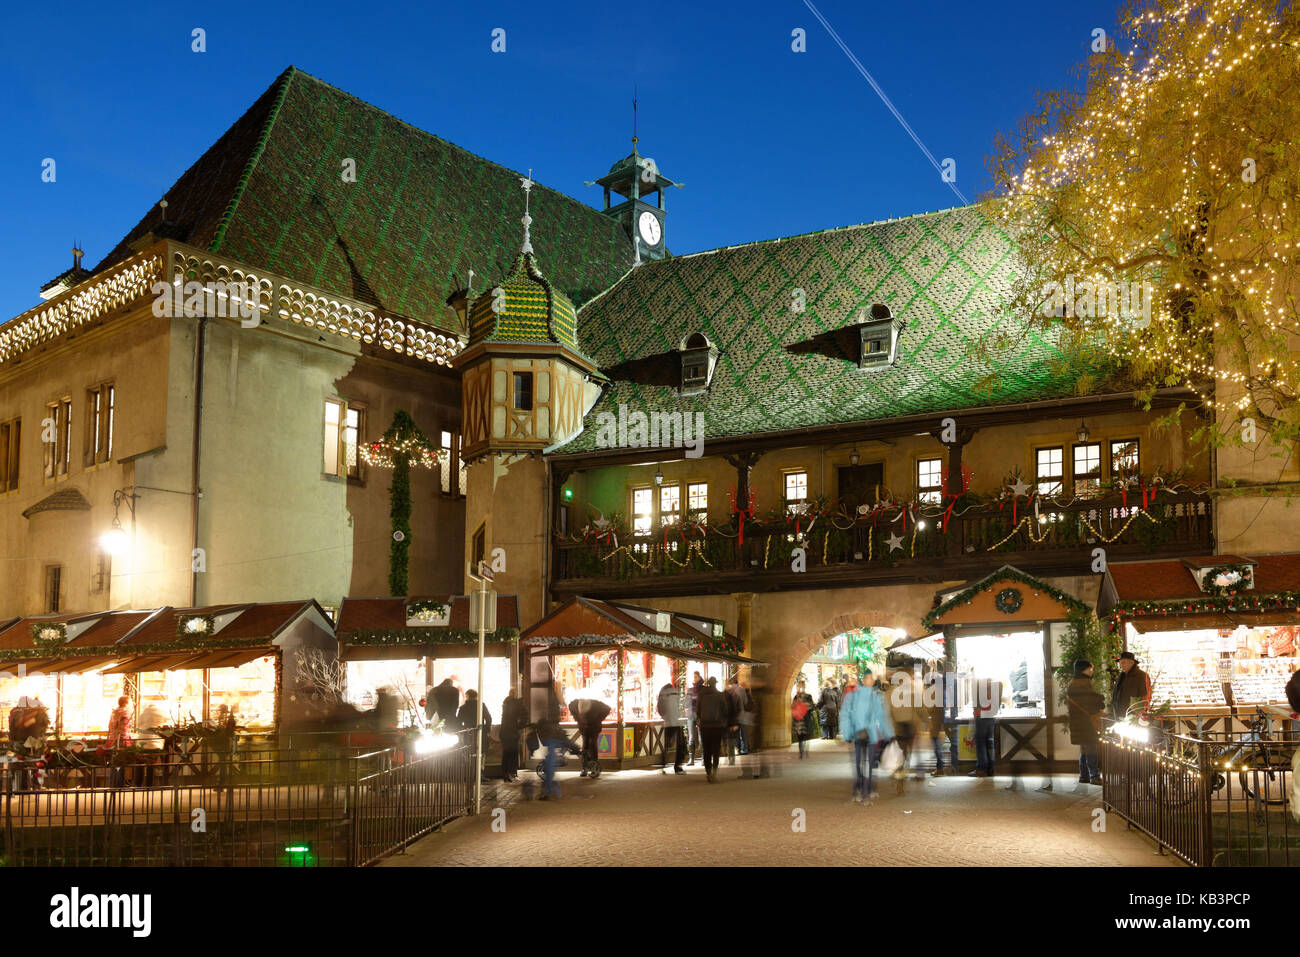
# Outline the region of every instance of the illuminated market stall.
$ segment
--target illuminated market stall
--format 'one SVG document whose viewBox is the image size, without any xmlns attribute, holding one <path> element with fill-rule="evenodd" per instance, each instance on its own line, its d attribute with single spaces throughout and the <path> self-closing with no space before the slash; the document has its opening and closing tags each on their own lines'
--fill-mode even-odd
<svg viewBox="0 0 1300 957">
<path fill-rule="evenodd" d="M 132 698 L 133 728 L 180 727 L 232 715 L 240 732 L 267 733 L 313 719 L 307 699 L 291 693 L 298 687 L 302 660 L 312 654 L 334 661 L 337 647 L 329 617 L 314 601 L 104 612 L 80 615 L 42 615 L 18 619 L 0 630 L 0 660 L 5 666 L 0 682 L 0 708 L 10 709 L 21 696 L 38 696 L 51 715 L 51 734 L 60 737 L 92 737 L 106 733 L 109 716 L 122 694 Z"/>
<path fill-rule="evenodd" d="M 430 688 L 450 678 L 462 702 L 465 690 L 477 689 L 477 620 L 478 594 L 451 596 L 362 598 L 345 598 L 340 609 L 337 630 L 345 673 L 345 700 L 364 710 L 373 707 L 381 690 L 387 689 L 398 697 L 398 727 L 423 726 L 426 719 L 419 702 Z M 517 675 L 518 603 L 515 595 L 496 595 L 495 622 L 490 614 L 485 642 L 483 702 L 494 722 L 499 722 L 501 706 Z"/>
<path fill-rule="evenodd" d="M 566 706 L 578 698 L 595 698 L 611 707 L 598 747 L 600 758 L 615 760 L 620 767 L 636 759 L 656 759 L 662 746 L 662 722 L 657 712 L 658 692 L 666 684 L 674 682 L 683 687 L 696 670 L 706 680 L 715 676 L 721 689 L 737 667 L 760 663 L 742 656 L 740 639 L 726 633 L 722 621 L 704 617 L 576 596 L 524 631 L 520 642 L 529 652 L 530 711 L 535 720 L 545 711 L 549 686 L 556 685 L 561 701 L 561 725 L 571 732 L 577 727 Z"/>
<path fill-rule="evenodd" d="M 1089 611 L 1086 603 L 1007 564 L 988 576 L 937 596 L 938 604 L 921 622 L 927 631 L 942 630 L 942 637 L 926 638 L 931 648 L 941 642 L 947 670 L 955 683 L 948 718 L 958 728 L 959 758 L 974 759 L 973 728 L 978 681 L 996 681 L 1001 689 L 995 741 L 995 761 L 1035 762 L 1047 770 L 1059 760 L 1073 764 L 1078 755 L 1056 718 L 1060 711 L 1051 674 L 1072 616 Z"/>
<path fill-rule="evenodd" d="M 1239 719 L 1251 718 L 1260 706 L 1287 713 L 1285 684 L 1300 665 L 1300 554 L 1284 554 L 1253 557 L 1225 555 L 1163 561 L 1111 564 L 1104 579 L 1098 609 L 1152 680 L 1152 705 L 1179 727 L 1242 729 Z"/>
</svg>

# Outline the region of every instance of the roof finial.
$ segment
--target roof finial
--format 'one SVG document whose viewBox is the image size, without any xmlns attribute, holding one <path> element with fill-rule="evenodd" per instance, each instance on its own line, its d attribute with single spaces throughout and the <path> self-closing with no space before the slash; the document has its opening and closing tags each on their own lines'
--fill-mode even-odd
<svg viewBox="0 0 1300 957">
<path fill-rule="evenodd" d="M 521 220 L 524 227 L 523 243 L 521 249 L 521 254 L 530 254 L 534 252 L 531 242 L 529 229 L 532 221 L 529 211 L 529 197 L 534 183 L 531 179 L 531 167 L 527 177 L 520 178 L 521 184 L 525 194 L 525 213 Z"/>
<path fill-rule="evenodd" d="M 74 268 L 79 269 L 81 268 L 81 263 L 84 252 L 79 246 L 76 240 L 74 238 L 74 245 L 71 251 L 74 258 Z"/>
<path fill-rule="evenodd" d="M 632 138 L 634 156 L 637 152 L 637 145 L 638 141 L 637 128 L 637 86 L 634 82 L 633 117 L 634 134 Z"/>
</svg>

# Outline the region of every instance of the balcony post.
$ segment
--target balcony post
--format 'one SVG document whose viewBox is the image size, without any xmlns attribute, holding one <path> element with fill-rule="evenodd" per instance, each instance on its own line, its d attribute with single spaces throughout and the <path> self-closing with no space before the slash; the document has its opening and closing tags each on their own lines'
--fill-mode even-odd
<svg viewBox="0 0 1300 957">
<path fill-rule="evenodd" d="M 963 493 L 962 468 L 962 455 L 964 447 L 973 437 L 977 430 L 973 427 L 956 428 L 952 432 L 941 426 L 931 430 L 931 434 L 947 447 L 947 480 L 945 490 L 945 507 L 948 499 L 957 497 Z M 948 539 L 947 553 L 960 555 L 964 553 L 964 523 L 960 523 L 962 528 L 962 534 L 954 535 L 952 529 L 945 529 Z"/>
</svg>

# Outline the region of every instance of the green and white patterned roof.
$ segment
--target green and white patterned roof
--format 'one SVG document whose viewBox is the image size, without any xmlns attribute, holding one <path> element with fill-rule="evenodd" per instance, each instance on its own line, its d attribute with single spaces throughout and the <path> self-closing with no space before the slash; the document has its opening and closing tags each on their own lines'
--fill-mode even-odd
<svg viewBox="0 0 1300 957">
<path fill-rule="evenodd" d="M 707 439 L 1072 396 L 1080 383 L 1100 385 L 1113 369 L 1096 358 L 1066 357 L 1054 336 L 1031 328 L 1004 307 L 1018 262 L 1010 239 L 976 205 L 898 219 L 743 245 L 643 264 L 580 309 L 578 320 L 587 353 L 613 381 L 587 418 L 587 429 L 559 452 L 581 452 L 596 449 L 595 415 L 626 403 L 631 412 L 703 412 Z M 855 355 L 836 351 L 825 334 L 857 323 L 859 309 L 882 303 L 907 325 L 900 337 L 897 362 L 885 369 L 859 370 Z M 683 338 L 701 331 L 722 352 L 709 393 L 688 397 L 678 395 L 671 367 Z M 654 364 L 660 356 L 658 374 L 621 375 L 623 363 Z M 997 341 L 996 360 L 977 359 L 976 347 Z"/>
<path fill-rule="evenodd" d="M 576 333 L 576 310 L 571 300 L 551 284 L 542 273 L 531 253 L 522 253 L 516 260 L 508 276 L 498 286 L 485 292 L 476 299 L 470 311 L 470 346 L 483 341 L 504 342 L 554 342 L 579 352 Z"/>
</svg>

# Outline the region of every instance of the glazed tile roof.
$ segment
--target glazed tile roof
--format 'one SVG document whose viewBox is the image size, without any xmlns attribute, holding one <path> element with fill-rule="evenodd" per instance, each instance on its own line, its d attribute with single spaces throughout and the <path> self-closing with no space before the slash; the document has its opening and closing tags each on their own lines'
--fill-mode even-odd
<svg viewBox="0 0 1300 957">
<path fill-rule="evenodd" d="M 1101 362 L 1068 361 L 1056 343 L 1002 308 L 1016 265 L 1015 251 L 1003 231 L 974 206 L 716 250 L 641 265 L 608 291 L 579 308 L 578 329 L 585 351 L 614 382 L 588 416 L 586 430 L 559 451 L 566 453 L 596 449 L 595 415 L 623 404 L 646 413 L 703 412 L 706 439 L 1071 396 L 1083 374 L 1099 384 L 1112 370 Z M 907 325 L 900 338 L 898 362 L 885 370 L 862 370 L 833 332 L 856 322 L 859 309 L 882 302 Z M 677 394 L 676 349 L 686 336 L 701 331 L 722 352 L 709 394 L 683 398 Z M 973 359 L 970 346 L 1003 341 L 994 364 Z M 795 289 L 804 290 L 805 311 L 794 311 Z"/>
<path fill-rule="evenodd" d="M 520 248 L 524 202 L 518 174 L 408 124 L 291 66 L 167 192 L 167 224 L 184 242 L 379 306 L 384 310 L 456 332 L 457 320 L 444 301 L 474 269 L 477 287 L 504 275 Z M 619 224 L 592 207 L 538 184 L 532 190 L 533 239 L 538 258 L 556 287 L 580 303 L 611 285 L 631 266 L 634 249 Z M 96 268 L 96 272 L 131 255 L 130 242 L 161 226 L 162 211 L 156 205 Z M 343 159 L 356 160 L 356 183 L 342 181 Z"/>
<path fill-rule="evenodd" d="M 470 311 L 470 345 L 483 341 L 527 342 L 541 341 L 557 343 L 579 352 L 576 334 L 576 313 L 573 303 L 543 275 L 532 254 L 522 254 L 517 257 L 509 275 L 499 285 L 502 302 L 497 303 L 493 287 L 486 290 L 476 301 Z"/>
</svg>

